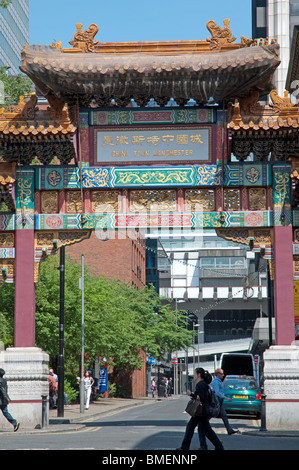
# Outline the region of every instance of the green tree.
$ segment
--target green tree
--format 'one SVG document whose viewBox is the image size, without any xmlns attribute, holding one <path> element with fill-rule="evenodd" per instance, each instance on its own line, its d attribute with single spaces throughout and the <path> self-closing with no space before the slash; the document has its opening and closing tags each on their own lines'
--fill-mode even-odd
<svg viewBox="0 0 299 470">
<path fill-rule="evenodd" d="M 33 87 L 33 82 L 26 76 L 22 74 L 18 74 L 14 76 L 8 74 L 9 67 L 5 66 L 0 66 L 0 81 L 2 81 L 4 86 L 5 100 L 5 105 L 18 104 L 20 96 L 32 93 Z"/>
<path fill-rule="evenodd" d="M 112 359 L 115 366 L 120 369 L 134 370 L 142 365 L 139 357 L 140 349 L 157 358 L 161 358 L 167 353 L 192 343 L 192 334 L 186 330 L 186 317 L 179 312 L 174 312 L 171 308 L 169 303 L 162 303 L 153 288 L 136 289 L 119 281 L 93 276 L 86 269 L 85 278 L 85 339 L 84 350 L 93 360 L 97 355 L 102 355 Z M 59 265 L 58 256 L 51 256 L 41 265 L 39 281 L 36 290 L 36 344 L 53 356 L 57 356 L 59 335 L 58 329 L 59 315 L 59 271 L 54 267 Z M 81 342 L 81 292 L 78 286 L 78 282 L 81 275 L 81 267 L 76 263 L 70 261 L 67 256 L 65 275 L 65 358 L 66 366 L 69 370 L 74 372 L 78 370 L 80 360 Z"/>
<path fill-rule="evenodd" d="M 0 286 L 0 340 L 4 345 L 6 347 L 12 346 L 14 341 L 14 285 L 2 282 Z"/>
<path fill-rule="evenodd" d="M 116 370 L 124 370 L 131 371 L 142 366 L 140 355 L 141 350 L 161 361 L 167 353 L 184 348 L 192 343 L 192 333 L 186 329 L 187 319 L 183 312 L 172 310 L 169 302 L 159 298 L 153 288 L 136 289 L 122 282 L 92 275 L 85 269 L 85 331 L 84 351 L 92 361 L 99 355 L 105 356 L 111 360 Z M 47 261 L 41 263 L 39 281 L 36 286 L 36 345 L 48 353 L 53 359 L 57 357 L 59 349 L 59 311 L 60 289 L 59 259 L 57 255 L 48 257 Z M 79 288 L 79 279 L 81 275 L 81 266 L 66 257 L 65 276 L 65 327 L 64 331 L 65 345 L 65 364 L 67 373 L 78 373 L 80 363 L 81 343 L 81 292 Z M 14 307 L 14 285 L 4 283 L 0 289 L 0 338 L 7 347 L 13 344 Z"/>
<path fill-rule="evenodd" d="M 5 8 L 7 8 L 12 2 L 12 0 L 1 0 L 0 3 L 0 7 Z"/>
</svg>

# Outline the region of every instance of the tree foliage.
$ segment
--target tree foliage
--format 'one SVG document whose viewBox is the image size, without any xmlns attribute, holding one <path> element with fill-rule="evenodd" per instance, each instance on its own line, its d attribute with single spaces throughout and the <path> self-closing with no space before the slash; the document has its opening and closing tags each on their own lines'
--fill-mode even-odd
<svg viewBox="0 0 299 470">
<path fill-rule="evenodd" d="M 20 73 L 15 76 L 9 75 L 6 71 L 10 69 L 6 66 L 0 66 L 0 81 L 2 81 L 4 86 L 5 101 L 5 105 L 10 106 L 8 105 L 18 104 L 20 96 L 32 93 L 33 87 L 33 82 L 26 76 Z"/>
<path fill-rule="evenodd" d="M 5 8 L 7 8 L 12 2 L 12 0 L 1 0 L 0 3 L 0 7 Z"/>
<path fill-rule="evenodd" d="M 162 302 L 153 288 L 136 289 L 119 281 L 93 276 L 86 270 L 85 274 L 84 351 L 92 360 L 100 355 L 110 359 L 118 369 L 132 370 L 140 367 L 140 350 L 144 350 L 148 354 L 160 360 L 166 354 L 192 343 L 192 335 L 186 328 L 186 317 L 182 313 L 173 311 L 169 302 Z M 41 265 L 39 281 L 36 290 L 36 340 L 37 346 L 48 352 L 52 356 L 57 356 L 59 345 L 59 332 L 58 328 L 59 318 L 59 272 L 56 268 L 59 264 L 58 256 L 51 256 Z M 81 341 L 81 292 L 79 288 L 79 279 L 81 275 L 81 266 L 67 258 L 65 272 L 65 360 L 67 369 L 72 372 L 78 371 L 80 361 Z"/>
<path fill-rule="evenodd" d="M 117 370 L 132 370 L 141 367 L 140 354 L 141 349 L 158 360 L 163 359 L 167 354 L 192 344 L 192 333 L 186 329 L 186 317 L 183 312 L 172 310 L 169 302 L 160 299 L 153 288 L 136 289 L 122 282 L 92 275 L 85 269 L 84 351 L 90 358 L 91 363 L 97 356 L 106 356 Z M 53 358 L 57 358 L 59 349 L 60 273 L 58 269 L 59 263 L 59 255 L 48 257 L 47 261 L 41 263 L 39 281 L 36 287 L 36 346 L 44 350 Z M 81 275 L 81 266 L 66 257 L 65 274 L 64 333 L 65 345 L 64 349 L 66 370 L 72 373 L 78 373 L 81 360 L 81 291 L 78 286 Z M 10 284 L 3 284 L 0 289 L 0 340 L 7 346 L 11 346 L 13 342 L 14 308 L 14 286 Z"/>
<path fill-rule="evenodd" d="M 2 282 L 0 286 L 0 342 L 6 347 L 13 345 L 14 323 L 14 286 L 11 284 L 7 284 Z"/>
</svg>

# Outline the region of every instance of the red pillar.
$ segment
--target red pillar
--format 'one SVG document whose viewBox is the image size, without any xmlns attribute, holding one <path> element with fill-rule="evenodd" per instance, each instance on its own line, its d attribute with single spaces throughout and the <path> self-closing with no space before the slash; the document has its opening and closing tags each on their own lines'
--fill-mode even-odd
<svg viewBox="0 0 299 470">
<path fill-rule="evenodd" d="M 276 345 L 289 345 L 294 341 L 295 337 L 294 308 L 293 279 L 292 229 L 292 225 L 286 226 L 274 226 L 274 242 L 275 286 L 275 306 L 276 328 Z"/>
<path fill-rule="evenodd" d="M 34 230 L 26 229 L 19 229 L 15 231 L 15 322 L 14 347 L 35 347 L 35 297 L 34 274 Z"/>
</svg>

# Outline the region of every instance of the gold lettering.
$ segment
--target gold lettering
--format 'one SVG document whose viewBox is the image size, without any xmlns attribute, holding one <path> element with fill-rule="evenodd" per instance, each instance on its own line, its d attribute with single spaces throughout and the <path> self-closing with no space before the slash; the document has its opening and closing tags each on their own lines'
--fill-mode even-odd
<svg viewBox="0 0 299 470">
<path fill-rule="evenodd" d="M 137 157 L 148 157 L 149 155 L 149 151 L 134 151 L 134 156 Z"/>
<path fill-rule="evenodd" d="M 174 136 L 172 135 L 166 135 L 162 136 L 162 141 L 167 143 L 168 146 L 170 142 L 174 141 Z"/>
<path fill-rule="evenodd" d="M 113 139 L 113 137 L 108 135 L 109 136 L 104 136 L 103 138 L 103 142 L 102 146 L 111 145 L 109 146 L 114 146 Z"/>
<path fill-rule="evenodd" d="M 128 137 L 126 136 L 117 136 L 116 139 L 116 145 L 128 145 Z"/>
<path fill-rule="evenodd" d="M 128 151 L 112 151 L 112 157 L 128 157 L 129 155 L 128 156 Z"/>
<path fill-rule="evenodd" d="M 142 145 L 145 140 L 145 137 L 143 136 L 133 136 L 132 139 L 132 144 L 135 145 Z"/>
<path fill-rule="evenodd" d="M 193 143 L 197 144 L 198 143 L 203 144 L 203 142 L 201 138 L 201 134 L 194 134 L 196 135 L 191 135 L 190 137 L 190 141 Z"/>
<path fill-rule="evenodd" d="M 160 139 L 158 136 L 151 136 L 147 137 L 147 143 L 152 144 L 156 146 L 158 143 Z"/>
<path fill-rule="evenodd" d="M 188 144 L 188 135 L 179 135 L 179 133 L 176 137 L 176 143 L 179 144 Z"/>
</svg>

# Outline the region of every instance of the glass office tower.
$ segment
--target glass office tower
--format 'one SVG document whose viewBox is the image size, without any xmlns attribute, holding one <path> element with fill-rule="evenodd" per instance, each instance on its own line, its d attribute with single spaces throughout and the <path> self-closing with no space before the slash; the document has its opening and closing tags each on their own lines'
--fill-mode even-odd
<svg viewBox="0 0 299 470">
<path fill-rule="evenodd" d="M 275 73 L 275 82 L 279 95 L 283 97 L 287 73 L 290 57 L 290 50 L 294 28 L 294 26 L 299 25 L 299 0 L 252 0 L 252 37 L 255 39 L 268 37 L 271 39 L 275 38 L 280 46 L 280 52 L 281 64 Z"/>
<path fill-rule="evenodd" d="M 9 66 L 8 73 L 14 75 L 20 73 L 19 67 L 21 60 L 21 50 L 23 49 L 24 45 L 29 43 L 29 0 L 13 0 L 11 4 L 6 8 L 0 7 L 0 66 Z"/>
</svg>

